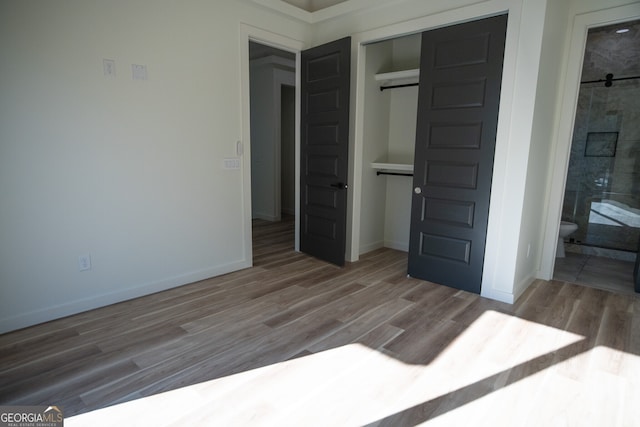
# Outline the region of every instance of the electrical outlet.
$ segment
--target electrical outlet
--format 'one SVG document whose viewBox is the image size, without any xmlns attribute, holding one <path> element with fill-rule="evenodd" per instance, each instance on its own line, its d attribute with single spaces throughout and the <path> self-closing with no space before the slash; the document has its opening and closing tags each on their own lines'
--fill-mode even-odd
<svg viewBox="0 0 640 427">
<path fill-rule="evenodd" d="M 91 269 L 91 258 L 90 254 L 86 254 L 84 255 L 80 255 L 78 259 L 78 265 L 79 271 L 86 271 Z"/>
</svg>

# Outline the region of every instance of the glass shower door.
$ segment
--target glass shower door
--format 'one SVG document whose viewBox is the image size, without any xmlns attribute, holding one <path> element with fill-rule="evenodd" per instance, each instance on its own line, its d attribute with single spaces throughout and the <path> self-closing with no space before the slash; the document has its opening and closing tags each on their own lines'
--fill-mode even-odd
<svg viewBox="0 0 640 427">
<path fill-rule="evenodd" d="M 563 218 L 576 223 L 579 227 L 572 237 L 579 244 L 633 252 L 637 252 L 640 238 L 640 79 L 615 81 L 610 87 L 600 83 L 583 84 L 580 91 L 577 109 L 565 198 Z"/>
</svg>

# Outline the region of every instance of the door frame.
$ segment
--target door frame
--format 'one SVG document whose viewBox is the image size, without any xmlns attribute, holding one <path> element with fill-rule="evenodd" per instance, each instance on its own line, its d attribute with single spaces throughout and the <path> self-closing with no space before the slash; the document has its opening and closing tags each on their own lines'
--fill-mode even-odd
<svg viewBox="0 0 640 427">
<path fill-rule="evenodd" d="M 251 142 L 250 103 L 250 74 L 249 41 L 252 41 L 296 54 L 295 85 L 296 89 L 295 124 L 295 180 L 296 207 L 295 220 L 295 250 L 299 252 L 299 233 L 300 229 L 299 214 L 299 183 L 300 167 L 299 163 L 300 141 L 300 75 L 301 53 L 305 46 L 304 42 L 244 23 L 240 23 L 239 50 L 240 54 L 241 128 L 241 133 L 238 140 L 230 151 L 233 155 L 241 158 L 242 186 L 243 236 L 243 254 L 245 265 L 253 266 L 252 235 L 251 180 Z"/>
<path fill-rule="evenodd" d="M 507 182 L 510 170 L 507 166 L 508 155 L 514 132 L 513 122 L 528 119 L 513 113 L 514 95 L 518 81 L 523 79 L 519 74 L 517 58 L 520 43 L 519 30 L 521 24 L 518 20 L 522 12 L 522 5 L 518 4 L 500 5 L 483 3 L 471 7 L 438 13 L 408 21 L 352 35 L 352 50 L 356 64 L 352 68 L 352 92 L 355 99 L 352 109 L 352 124 L 353 142 L 350 154 L 350 184 L 353 189 L 349 203 L 348 220 L 348 228 L 351 232 L 347 239 L 347 261 L 358 261 L 360 254 L 360 235 L 359 224 L 361 212 L 360 196 L 362 170 L 370 165 L 363 165 L 365 92 L 364 83 L 366 76 L 366 45 L 372 43 L 423 32 L 429 30 L 509 13 L 503 66 L 502 89 L 500 101 L 493 178 L 483 274 L 481 295 L 490 298 L 510 303 L 514 302 L 516 298 L 512 273 L 503 267 L 506 261 L 515 266 L 515 259 L 511 259 L 517 251 L 513 246 L 518 242 L 505 241 L 501 229 L 507 218 L 515 217 L 509 210 L 508 192 L 501 187 L 501 183 Z"/>
<path fill-rule="evenodd" d="M 547 280 L 552 280 L 555 263 L 555 257 L 568 169 L 582 70 L 588 29 L 640 19 L 640 5 L 632 4 L 584 14 L 576 15 L 572 29 L 565 75 L 563 85 L 562 101 L 556 133 L 556 142 L 554 150 L 551 180 L 548 189 L 548 208 L 546 214 L 546 224 L 540 270 L 540 278 Z"/>
</svg>

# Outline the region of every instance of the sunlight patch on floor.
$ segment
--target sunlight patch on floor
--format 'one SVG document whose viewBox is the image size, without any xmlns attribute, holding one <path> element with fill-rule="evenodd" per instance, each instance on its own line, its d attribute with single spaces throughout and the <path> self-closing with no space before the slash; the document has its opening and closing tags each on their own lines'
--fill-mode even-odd
<svg viewBox="0 0 640 427">
<path fill-rule="evenodd" d="M 554 413 L 556 402 L 569 400 L 570 405 L 574 395 L 554 396 L 558 381 L 570 384 L 560 389 L 580 390 L 573 385 L 584 380 L 561 374 L 560 365 L 545 366 L 543 357 L 553 358 L 554 352 L 580 341 L 581 336 L 493 311 L 487 311 L 453 341 L 428 365 L 408 364 L 382 352 L 355 343 L 261 368 L 136 400 L 66 419 L 67 426 L 155 425 L 306 425 L 362 425 L 414 410 L 420 412 L 420 405 L 436 404 L 437 408 L 432 422 L 445 424 L 452 421 L 491 419 L 503 412 L 533 413 L 535 409 L 528 406 L 533 394 Z M 597 348 L 590 352 L 571 356 L 598 359 L 615 360 L 609 349 Z M 522 380 L 510 381 L 512 368 L 526 370 Z M 617 367 L 637 372 L 638 365 Z M 477 338 L 489 336 L 489 340 Z"/>
<path fill-rule="evenodd" d="M 469 419 L 474 421 L 470 424 L 479 426 L 514 425 L 531 427 L 546 426 L 623 426 L 640 425 L 635 415 L 637 406 L 637 396 L 640 391 L 640 357 L 604 347 L 597 347 L 534 373 L 520 380 L 442 414 L 418 425 L 440 426 L 469 425 Z M 575 372 L 572 366 L 581 361 L 591 368 L 586 371 Z M 620 381 L 620 376 L 626 377 L 627 381 Z M 624 361 L 614 368 L 618 360 Z"/>
</svg>

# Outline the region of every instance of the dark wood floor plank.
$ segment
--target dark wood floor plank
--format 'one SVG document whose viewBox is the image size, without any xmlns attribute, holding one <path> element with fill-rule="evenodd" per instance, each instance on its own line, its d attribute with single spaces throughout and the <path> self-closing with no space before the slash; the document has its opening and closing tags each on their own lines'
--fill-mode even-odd
<svg viewBox="0 0 640 427">
<path fill-rule="evenodd" d="M 340 268 L 293 251 L 293 217 L 287 217 L 279 223 L 254 220 L 254 267 L 39 325 L 0 336 L 0 404 L 60 404 L 69 416 L 174 390 L 178 392 L 212 381 L 211 404 L 198 406 L 197 413 L 183 415 L 185 420 L 211 420 L 227 407 L 223 420 L 232 425 L 234 404 L 256 410 L 237 419 L 264 419 L 275 404 L 267 395 L 252 395 L 252 389 L 279 387 L 278 377 L 294 364 L 354 348 L 364 350 L 370 362 L 383 363 L 384 372 L 370 372 L 365 387 L 375 387 L 377 374 L 385 373 L 381 390 L 362 389 L 362 365 L 340 365 L 334 378 L 315 378 L 289 397 L 292 409 L 316 398 L 338 396 L 353 373 L 359 382 L 350 386 L 359 392 L 338 397 L 342 401 L 381 398 L 370 411 L 388 404 L 394 409 L 375 418 L 352 418 L 362 411 L 362 400 L 350 410 L 341 409 L 346 425 L 413 425 L 468 409 L 500 390 L 507 413 L 531 399 L 538 408 L 553 407 L 555 401 L 581 393 L 601 387 L 607 390 L 602 402 L 619 398 L 618 409 L 605 413 L 612 419 L 624 416 L 640 386 L 640 366 L 640 299 L 558 281 L 535 281 L 513 306 L 406 276 L 407 253 L 382 248 L 363 255 L 359 261 Z M 319 411 L 297 425 L 317 424 L 327 412 Z M 525 396 L 510 392 L 525 381 L 533 387 Z M 242 400 L 225 401 L 245 389 Z M 274 419 L 286 420 L 286 409 Z M 591 410 L 586 402 L 584 414 Z M 409 405 L 400 404 L 407 397 Z"/>
</svg>

